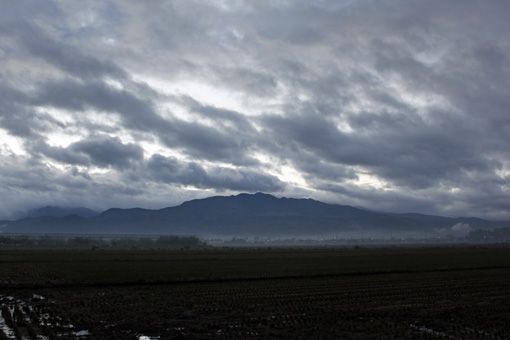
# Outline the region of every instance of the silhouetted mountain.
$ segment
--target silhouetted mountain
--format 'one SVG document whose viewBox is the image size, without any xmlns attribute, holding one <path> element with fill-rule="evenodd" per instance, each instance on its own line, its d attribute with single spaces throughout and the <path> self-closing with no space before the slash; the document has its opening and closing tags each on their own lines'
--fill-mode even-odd
<svg viewBox="0 0 510 340">
<path fill-rule="evenodd" d="M 507 222 L 495 222 L 472 218 L 454 218 L 417 214 L 401 214 L 377 212 L 351 206 L 328 204 L 310 199 L 277 198 L 269 194 L 258 193 L 256 194 L 241 194 L 234 196 L 218 196 L 188 201 L 178 206 L 157 210 L 139 209 L 110 209 L 93 217 L 83 217 L 77 216 L 28 218 L 9 223 L 3 232 L 22 233 L 99 233 L 170 234 L 190 234 L 202 236 L 275 236 L 279 237 L 308 236 L 328 236 L 346 232 L 376 232 L 380 234 L 386 232 L 429 232 L 449 229 L 457 223 L 467 223 L 473 228 L 485 229 L 509 225 Z"/>
<path fill-rule="evenodd" d="M 79 207 L 71 207 L 71 208 L 51 206 L 46 206 L 36 209 L 32 210 L 27 213 L 27 218 L 48 217 L 64 217 L 74 215 L 82 217 L 90 217 L 98 215 L 98 212 L 92 210 L 87 208 Z"/>
</svg>

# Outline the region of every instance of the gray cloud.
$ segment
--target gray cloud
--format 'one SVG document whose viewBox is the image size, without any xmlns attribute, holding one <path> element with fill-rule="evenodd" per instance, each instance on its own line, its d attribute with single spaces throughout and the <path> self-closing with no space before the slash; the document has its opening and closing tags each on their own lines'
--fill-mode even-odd
<svg viewBox="0 0 510 340">
<path fill-rule="evenodd" d="M 0 142 L 1 178 L 10 195 L 16 195 L 11 210 L 36 201 L 78 199 L 96 204 L 156 206 L 221 191 L 269 191 L 285 195 L 301 193 L 325 200 L 379 209 L 504 218 L 510 218 L 510 114 L 510 47 L 508 35 L 510 6 L 507 1 L 462 0 L 442 1 L 397 0 L 293 1 L 274 2 L 266 1 L 156 1 L 146 5 L 136 1 L 93 1 L 81 5 L 49 1 L 22 1 L 5 5 L 0 16 L 0 133 L 10 138 Z M 97 192 L 107 193 L 110 200 L 97 196 Z M 45 183 L 59 183 L 56 188 Z M 92 171 L 100 166 L 102 173 Z"/>
<path fill-rule="evenodd" d="M 14 136 L 27 137 L 37 135 L 38 131 L 45 128 L 44 123 L 37 119 L 37 115 L 32 111 L 19 104 L 28 100 L 27 96 L 22 92 L 17 90 L 6 84 L 6 82 L 0 85 L 0 120 L 1 126 Z"/>
<path fill-rule="evenodd" d="M 91 159 L 94 164 L 102 165 L 103 166 L 114 165 L 119 167 L 128 166 L 131 161 L 139 161 L 143 159 L 143 150 L 141 147 L 134 144 L 123 144 L 118 138 L 114 138 L 99 136 L 99 137 L 87 139 L 73 144 L 69 148 L 74 151 L 85 154 Z"/>
<path fill-rule="evenodd" d="M 248 143 L 238 129 L 243 128 L 243 134 L 249 133 L 250 125 L 248 121 L 236 112 L 193 103 L 189 108 L 210 119 L 220 123 L 213 127 L 199 122 L 188 122 L 171 115 L 164 118 L 156 111 L 152 98 L 141 98 L 136 94 L 130 91 L 116 89 L 102 82 L 91 81 L 83 83 L 67 79 L 59 82 L 49 82 L 41 86 L 33 101 L 35 105 L 53 107 L 76 111 L 84 111 L 92 109 L 119 114 L 127 128 L 153 134 L 169 147 L 183 149 L 193 156 L 208 159 L 225 161 L 235 163 L 250 163 L 254 162 L 245 153 Z M 237 140 L 231 137 L 238 134 Z M 185 102 L 190 103 L 189 99 Z"/>
<path fill-rule="evenodd" d="M 193 162 L 181 162 L 174 158 L 157 155 L 153 155 L 149 160 L 147 166 L 150 176 L 157 181 L 172 183 L 177 183 L 202 188 L 227 189 L 237 191 L 247 191 L 252 192 L 261 190 L 271 192 L 279 191 L 283 189 L 283 183 L 274 176 L 262 174 L 249 170 L 240 170 L 218 167 L 213 167 L 207 170 L 198 164 Z"/>
<path fill-rule="evenodd" d="M 144 151 L 139 145 L 129 143 L 125 144 L 121 142 L 119 138 L 106 136 L 93 136 L 86 139 L 73 143 L 66 148 L 58 147 L 53 147 L 42 144 L 35 146 L 36 150 L 53 159 L 67 164 L 78 165 L 91 165 L 99 167 L 115 167 L 121 170 L 127 168 L 134 162 L 139 162 L 143 160 Z"/>
<path fill-rule="evenodd" d="M 33 57 L 40 58 L 48 63 L 53 65 L 70 75 L 76 76 L 82 78 L 94 79 L 109 76 L 113 78 L 124 78 L 128 75 L 119 67 L 111 62 L 94 57 L 81 51 L 73 45 L 61 43 L 60 41 L 53 39 L 42 33 L 40 29 L 27 24 L 25 27 L 18 25 L 13 32 L 21 44 Z"/>
</svg>

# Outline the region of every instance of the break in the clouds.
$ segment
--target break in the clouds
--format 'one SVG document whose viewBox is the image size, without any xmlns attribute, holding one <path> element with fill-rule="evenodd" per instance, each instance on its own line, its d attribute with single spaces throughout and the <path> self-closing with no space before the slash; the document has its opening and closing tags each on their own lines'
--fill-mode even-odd
<svg viewBox="0 0 510 340">
<path fill-rule="evenodd" d="M 27 208 L 45 204 L 80 205 L 98 209 L 116 206 L 160 207 L 211 194 L 264 191 L 279 195 L 302 196 L 382 210 L 510 218 L 510 3 L 505 0 L 402 0 L 240 1 L 232 0 L 200 1 L 32 1 L 7 1 L 0 12 L 0 210 L 0 217 L 8 217 Z"/>
</svg>

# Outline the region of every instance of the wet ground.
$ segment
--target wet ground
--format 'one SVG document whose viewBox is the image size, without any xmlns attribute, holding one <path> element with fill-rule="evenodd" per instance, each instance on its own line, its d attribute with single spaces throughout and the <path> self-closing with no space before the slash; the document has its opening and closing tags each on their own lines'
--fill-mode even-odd
<svg viewBox="0 0 510 340">
<path fill-rule="evenodd" d="M 1 296 L 2 311 L 1 328 L 8 339 L 47 339 L 62 338 L 113 339 L 199 339 L 296 338 L 300 339 L 367 338 L 389 337 L 393 338 L 510 339 L 510 269 L 485 270 L 345 276 L 322 278 L 301 278 L 199 283 L 92 287 L 39 289 L 37 296 L 24 291 L 15 291 L 13 295 Z"/>
<path fill-rule="evenodd" d="M 39 272 L 37 285 L 12 285 L 12 278 L 0 291 L 0 303 L 2 311 L 0 321 L 0 339 L 259 339 L 263 338 L 322 339 L 406 339 L 413 338 L 436 339 L 510 339 L 510 264 L 500 249 L 495 256 L 482 257 L 491 250 L 478 251 L 453 250 L 452 255 L 441 262 L 433 253 L 441 250 L 426 250 L 432 254 L 413 270 L 403 270 L 398 257 L 393 257 L 401 250 L 390 250 L 396 270 L 391 270 L 391 262 L 385 263 L 384 271 L 371 270 L 355 272 L 342 269 L 342 263 L 361 258 L 344 253 L 296 254 L 298 259 L 309 258 L 309 263 L 331 261 L 320 270 L 330 268 L 329 272 L 297 271 L 278 277 L 271 271 L 265 276 L 250 272 L 250 277 L 233 277 L 236 268 L 227 261 L 230 277 L 189 278 L 184 280 L 174 272 L 167 280 L 96 282 L 79 283 L 74 280 L 64 281 L 48 271 L 48 277 L 59 280 L 44 284 L 43 277 Z M 209 261 L 211 273 L 216 267 L 220 273 L 226 265 L 221 256 Z M 293 256 L 276 253 L 281 265 L 295 266 Z M 256 268 L 263 268 L 263 262 L 275 254 L 257 253 L 249 256 L 252 264 L 259 255 L 261 264 Z M 371 251 L 361 254 L 365 261 L 378 254 Z M 139 263 L 129 262 L 136 274 L 137 267 L 146 264 L 145 260 Z M 413 255 L 406 250 L 402 250 L 406 262 Z M 167 262 L 158 261 L 162 273 Z M 195 260 L 189 258 L 187 265 L 192 266 Z M 479 260 L 469 262 L 469 255 Z M 23 271 L 23 263 L 17 262 L 19 268 Z M 70 277 L 77 277 L 77 273 L 69 273 Z M 77 261 L 75 265 L 78 271 L 80 266 Z M 384 251 L 377 256 L 385 257 Z"/>
</svg>

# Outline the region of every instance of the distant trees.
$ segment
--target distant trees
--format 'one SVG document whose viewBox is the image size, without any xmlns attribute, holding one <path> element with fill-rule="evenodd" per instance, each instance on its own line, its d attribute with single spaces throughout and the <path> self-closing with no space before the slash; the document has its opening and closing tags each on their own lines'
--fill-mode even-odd
<svg viewBox="0 0 510 340">
<path fill-rule="evenodd" d="M 486 243 L 506 243 L 510 242 L 510 227 L 506 227 L 504 228 L 498 228 L 491 230 L 477 230 L 470 232 L 467 238 L 470 242 L 479 243 L 479 242 Z"/>
<path fill-rule="evenodd" d="M 194 236 L 161 236 L 155 239 L 147 238 L 131 239 L 133 238 L 120 238 L 111 240 L 110 244 L 112 248 L 123 248 L 127 249 L 131 248 L 140 249 L 179 249 L 202 248 L 206 246 L 206 243 Z"/>
<path fill-rule="evenodd" d="M 52 236 L 0 236 L 0 248 L 61 248 L 84 249 L 158 249 L 193 249 L 207 247 L 206 243 L 197 237 L 193 236 L 161 236 L 153 238 L 149 237 L 94 237 L 82 236 L 74 237 Z"/>
</svg>

